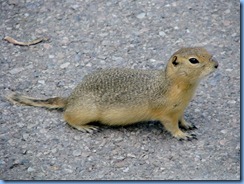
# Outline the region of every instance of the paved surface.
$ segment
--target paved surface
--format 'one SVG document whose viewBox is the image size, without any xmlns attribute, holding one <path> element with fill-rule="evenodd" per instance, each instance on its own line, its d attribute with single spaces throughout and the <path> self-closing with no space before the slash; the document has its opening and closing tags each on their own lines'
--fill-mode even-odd
<svg viewBox="0 0 244 184">
<path fill-rule="evenodd" d="M 12 179 L 47 179 L 51 180 L 58 179 L 96 179 L 183 180 L 221 180 L 240 180 L 240 31 L 239 14 L 240 6 L 238 1 L 220 0 L 207 0 L 203 1 L 191 0 L 164 0 L 140 0 L 132 1 L 120 0 L 92 1 L 86 0 L 82 1 L 16 0 L 0 0 L 0 35 L 2 39 L 6 34 L 22 41 L 29 41 L 41 36 L 47 36 L 51 38 L 50 42 L 41 43 L 28 47 L 17 46 L 1 40 L 0 45 L 1 54 L 0 61 L 0 147 L 0 178 L 5 180 Z M 57 111 L 48 111 L 44 109 L 12 105 L 3 96 L 14 90 L 25 94 L 44 98 L 58 95 L 67 96 L 86 74 L 99 69 L 108 67 L 151 68 L 159 69 L 164 67 L 171 54 L 183 46 L 203 46 L 213 53 L 219 62 L 220 66 L 218 70 L 202 82 L 195 97 L 187 109 L 185 114 L 187 121 L 194 122 L 198 129 L 193 131 L 198 136 L 198 140 L 181 142 L 171 137 L 158 122 L 147 122 L 127 127 L 112 128 L 103 126 L 100 132 L 93 134 L 83 134 L 68 126 L 62 119 L 62 114 Z"/>
</svg>

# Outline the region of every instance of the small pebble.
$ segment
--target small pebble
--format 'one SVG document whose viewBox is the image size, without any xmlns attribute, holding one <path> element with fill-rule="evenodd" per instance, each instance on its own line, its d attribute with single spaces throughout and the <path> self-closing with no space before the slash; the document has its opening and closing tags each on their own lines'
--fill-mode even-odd
<svg viewBox="0 0 244 184">
<path fill-rule="evenodd" d="M 225 145 L 227 141 L 228 140 L 223 140 L 225 139 L 219 141 L 220 145 Z"/>
<path fill-rule="evenodd" d="M 82 157 L 85 158 L 89 156 L 90 154 L 90 152 L 84 152 L 84 150 L 81 154 Z"/>
<path fill-rule="evenodd" d="M 54 55 L 49 55 L 50 60 L 51 59 L 55 57 Z"/>
<path fill-rule="evenodd" d="M 61 40 L 62 45 L 67 45 L 69 42 L 69 38 L 68 37 L 64 37 L 62 41 Z"/>
<path fill-rule="evenodd" d="M 228 133 L 227 132 L 226 128 L 225 130 L 221 130 L 220 132 L 224 134 Z"/>
<path fill-rule="evenodd" d="M 57 148 L 55 148 L 51 150 L 52 153 L 56 153 L 57 152 Z"/>
<path fill-rule="evenodd" d="M 79 8 L 79 5 L 74 4 L 76 5 L 71 5 L 71 9 L 76 10 Z"/>
<path fill-rule="evenodd" d="M 45 84 L 45 80 L 38 80 L 38 83 L 43 84 Z"/>
<path fill-rule="evenodd" d="M 129 171 L 129 167 L 125 167 L 127 168 L 123 169 L 123 172 L 127 173 Z"/>
<path fill-rule="evenodd" d="M 29 135 L 29 134 L 24 133 L 23 135 L 23 139 L 26 140 L 28 139 Z"/>
<path fill-rule="evenodd" d="M 232 104 L 236 104 L 236 101 L 234 100 L 230 100 L 226 103 Z"/>
<path fill-rule="evenodd" d="M 127 157 L 135 158 L 136 156 L 133 154 L 129 153 L 128 152 Z"/>
<path fill-rule="evenodd" d="M 138 19 L 143 19 L 144 18 L 146 14 L 145 13 L 141 13 L 136 16 Z"/>
<path fill-rule="evenodd" d="M 118 137 L 113 140 L 116 142 L 120 142 L 124 139 L 122 137 Z"/>
<path fill-rule="evenodd" d="M 72 154 L 74 155 L 72 156 L 80 156 L 81 154 L 81 150 L 74 150 Z"/>
<path fill-rule="evenodd" d="M 160 31 L 159 34 L 160 36 L 165 37 L 166 35 L 166 33 L 162 31 Z"/>
<path fill-rule="evenodd" d="M 227 72 L 229 72 L 233 71 L 233 69 L 226 69 Z"/>
<path fill-rule="evenodd" d="M 123 156 L 114 156 L 114 159 L 119 160 L 124 160 L 126 158 Z"/>
<path fill-rule="evenodd" d="M 196 108 L 193 110 L 196 112 L 200 112 L 200 109 Z"/>
<path fill-rule="evenodd" d="M 87 63 L 86 65 L 87 67 L 91 67 L 93 65 L 91 63 Z"/>
<path fill-rule="evenodd" d="M 161 171 L 165 171 L 166 169 L 162 167 L 160 169 Z"/>
<path fill-rule="evenodd" d="M 230 9 L 228 9 L 224 11 L 227 15 L 228 14 L 231 12 Z"/>
<path fill-rule="evenodd" d="M 35 169 L 31 167 L 30 166 L 27 170 L 27 172 L 31 172 L 35 171 Z"/>
<path fill-rule="evenodd" d="M 81 136 L 79 135 L 77 135 L 73 137 L 75 138 L 73 139 L 77 140 L 81 140 Z"/>
<path fill-rule="evenodd" d="M 60 65 L 61 70 L 62 69 L 66 68 L 71 64 L 68 62 L 65 63 Z"/>
</svg>

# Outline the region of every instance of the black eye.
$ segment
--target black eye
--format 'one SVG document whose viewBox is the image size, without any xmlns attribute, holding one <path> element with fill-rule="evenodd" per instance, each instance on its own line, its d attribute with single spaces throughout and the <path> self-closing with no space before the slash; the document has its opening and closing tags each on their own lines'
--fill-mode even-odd
<svg viewBox="0 0 244 184">
<path fill-rule="evenodd" d="M 189 60 L 192 64 L 196 64 L 200 62 L 195 58 L 190 58 Z"/>
</svg>

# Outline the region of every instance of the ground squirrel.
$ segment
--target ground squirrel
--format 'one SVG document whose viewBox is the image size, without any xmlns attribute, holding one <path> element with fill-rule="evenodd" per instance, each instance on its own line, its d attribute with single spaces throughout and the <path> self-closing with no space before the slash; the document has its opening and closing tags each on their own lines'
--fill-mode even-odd
<svg viewBox="0 0 244 184">
<path fill-rule="evenodd" d="M 180 140 L 190 140 L 196 137 L 194 134 L 189 134 L 183 131 L 178 127 L 180 126 L 187 130 L 194 128 L 194 125 L 187 122 L 183 117 L 184 111 L 192 98 L 197 87 L 201 79 L 214 71 L 218 66 L 218 62 L 204 48 L 198 47 L 193 47 L 189 48 L 183 48 L 174 53 L 169 60 L 165 70 L 154 70 L 116 69 L 107 69 L 95 72 L 84 77 L 82 81 L 73 91 L 70 96 L 66 98 L 60 97 L 50 98 L 45 100 L 28 97 L 16 93 L 6 96 L 10 101 L 32 106 L 44 107 L 49 109 L 60 108 L 64 109 L 64 118 L 67 123 L 78 130 L 90 132 L 97 129 L 97 127 L 88 123 L 97 121 L 106 125 L 127 125 L 142 121 L 155 120 L 159 120 L 168 131 L 176 138 Z"/>
</svg>

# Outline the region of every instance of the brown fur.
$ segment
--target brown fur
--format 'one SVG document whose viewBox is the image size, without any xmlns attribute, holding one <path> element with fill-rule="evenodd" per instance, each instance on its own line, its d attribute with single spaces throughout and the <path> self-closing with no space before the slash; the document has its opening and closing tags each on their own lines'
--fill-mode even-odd
<svg viewBox="0 0 244 184">
<path fill-rule="evenodd" d="M 61 109 L 65 107 L 66 105 L 67 100 L 64 98 L 59 97 L 44 99 L 38 99 L 26 96 L 21 95 L 17 93 L 13 93 L 8 96 L 6 96 L 7 99 L 14 103 L 17 103 L 30 106 L 43 107 L 51 109 Z"/>
<path fill-rule="evenodd" d="M 151 120 L 159 120 L 170 133 L 175 137 L 179 139 L 190 139 L 195 138 L 195 135 L 190 135 L 179 129 L 179 124 L 186 129 L 191 129 L 195 126 L 184 120 L 184 111 L 192 98 L 201 79 L 215 70 L 219 65 L 204 48 L 197 47 L 193 48 L 183 48 L 173 54 L 169 60 L 165 70 L 144 70 L 122 69 L 110 69 L 98 71 L 92 74 L 85 76 L 83 80 L 74 90 L 68 98 L 63 98 L 59 97 L 43 100 L 27 97 L 17 94 L 9 95 L 8 99 L 12 101 L 27 105 L 51 108 L 64 108 L 64 118 L 67 123 L 79 130 L 90 132 L 97 128 L 88 124 L 96 120 L 107 125 L 125 125 L 132 124 L 136 122 Z M 196 58 L 199 63 L 192 63 L 190 58 Z"/>
</svg>

